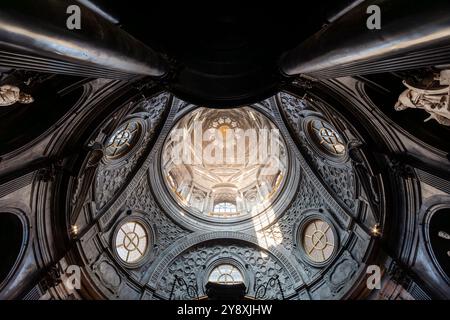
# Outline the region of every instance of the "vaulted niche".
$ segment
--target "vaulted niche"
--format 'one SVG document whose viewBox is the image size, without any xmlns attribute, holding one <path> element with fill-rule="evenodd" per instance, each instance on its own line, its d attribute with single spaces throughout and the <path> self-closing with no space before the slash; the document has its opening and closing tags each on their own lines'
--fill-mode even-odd
<svg viewBox="0 0 450 320">
<path fill-rule="evenodd" d="M 0 265 L 0 286 L 8 277 L 8 276 L 13 269 L 20 254 L 23 242 L 23 225 L 20 219 L 14 214 L 4 212 L 0 212 L 0 250 L 1 254 Z"/>
<path fill-rule="evenodd" d="M 161 162 L 165 183 L 173 199 L 186 210 L 204 216 L 226 219 L 258 214 L 270 207 L 279 194 L 287 175 L 288 157 L 285 143 L 275 125 L 261 113 L 249 107 L 236 109 L 215 109 L 199 108 L 186 115 L 175 125 L 164 144 Z"/>
</svg>

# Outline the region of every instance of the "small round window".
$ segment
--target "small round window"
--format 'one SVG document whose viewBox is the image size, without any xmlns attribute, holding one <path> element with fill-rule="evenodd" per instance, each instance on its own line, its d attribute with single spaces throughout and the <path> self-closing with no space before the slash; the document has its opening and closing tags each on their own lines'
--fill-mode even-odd
<svg viewBox="0 0 450 320">
<path fill-rule="evenodd" d="M 127 263 L 131 264 L 139 262 L 145 255 L 149 246 L 149 237 L 148 233 L 146 229 L 143 225 L 138 222 L 134 221 L 129 221 L 121 225 L 118 231 L 116 236 L 115 243 L 117 253 L 121 260 Z"/>
<path fill-rule="evenodd" d="M 345 155 L 346 151 L 345 143 L 341 136 L 336 131 L 329 123 L 318 119 L 314 119 L 308 123 L 308 133 L 311 137 L 318 148 L 323 152 L 328 155 L 336 157 L 341 157 Z"/>
<path fill-rule="evenodd" d="M 106 147 L 106 157 L 109 159 L 117 159 L 122 157 L 128 153 L 137 143 L 142 132 L 142 127 L 139 122 L 134 120 L 130 120 L 119 127 L 112 136 L 108 139 L 108 143 Z"/>
<path fill-rule="evenodd" d="M 306 254 L 310 260 L 316 263 L 322 263 L 327 261 L 332 255 L 334 251 L 335 247 L 335 237 L 331 226 L 326 222 L 320 219 L 315 219 L 308 222 L 303 229 L 303 231 L 301 239 L 303 248 Z"/>
<path fill-rule="evenodd" d="M 227 285 L 233 285 L 243 283 L 244 279 L 242 274 L 240 270 L 236 267 L 230 264 L 222 264 L 217 266 L 213 269 L 209 275 L 208 280 L 209 282 Z"/>
</svg>

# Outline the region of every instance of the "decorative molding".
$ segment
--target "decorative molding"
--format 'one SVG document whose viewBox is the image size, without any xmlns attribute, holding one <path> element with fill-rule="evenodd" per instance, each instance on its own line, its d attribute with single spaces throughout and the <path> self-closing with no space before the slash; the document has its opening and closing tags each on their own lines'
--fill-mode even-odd
<svg viewBox="0 0 450 320">
<path fill-rule="evenodd" d="M 234 240 L 249 243 L 272 255 L 275 259 L 279 261 L 282 267 L 287 271 L 293 282 L 293 288 L 295 289 L 302 285 L 303 281 L 295 266 L 295 262 L 290 257 L 288 252 L 281 248 L 273 247 L 267 247 L 261 246 L 261 244 L 257 237 L 251 235 L 238 232 L 216 231 L 218 232 L 202 233 L 194 233 L 175 243 L 167 249 L 155 263 L 144 278 L 148 285 L 155 290 L 167 267 L 180 255 L 184 252 L 200 244 L 215 240 L 226 239 L 230 241 Z"/>
<path fill-rule="evenodd" d="M 295 245 L 295 231 L 293 231 L 293 227 L 296 223 L 296 221 L 302 217 L 306 209 L 312 209 L 317 211 L 325 206 L 326 203 L 314 187 L 312 183 L 306 179 L 301 179 L 296 196 L 290 206 L 280 218 L 268 227 L 257 232 L 258 238 L 263 239 L 268 244 L 283 246 L 286 250 L 291 251 Z"/>
<path fill-rule="evenodd" d="M 133 211 L 137 210 L 145 213 L 145 218 L 154 225 L 155 239 L 155 245 L 156 255 L 160 254 L 168 247 L 181 238 L 187 236 L 190 232 L 180 227 L 167 217 L 167 214 L 162 211 L 156 203 L 152 195 L 147 177 L 146 175 L 139 183 L 137 187 L 126 201 L 126 207 Z"/>
<path fill-rule="evenodd" d="M 114 293 L 116 293 L 120 286 L 122 282 L 122 280 L 115 266 L 112 265 L 107 259 L 101 259 L 95 263 L 92 267 L 93 271 L 96 273 L 103 285 Z"/>
<path fill-rule="evenodd" d="M 95 184 L 96 194 L 96 198 L 97 208 L 101 208 L 114 197 L 114 196 L 129 178 L 133 172 L 148 148 L 147 147 L 154 134 L 154 130 L 158 125 L 170 97 L 167 93 L 162 93 L 149 99 L 142 100 L 136 104 L 138 109 L 144 110 L 144 112 L 128 115 L 121 123 L 126 123 L 132 121 L 138 125 L 141 131 L 137 141 L 131 150 L 122 158 L 115 160 L 106 160 L 101 163 L 97 172 L 96 185 Z M 104 144 L 108 144 L 107 140 Z"/>
<path fill-rule="evenodd" d="M 25 187 L 26 186 L 31 184 L 34 178 L 36 172 L 31 172 L 24 175 L 14 179 L 6 182 L 6 183 L 0 185 L 0 198 L 7 196 L 7 195 Z"/>
<path fill-rule="evenodd" d="M 219 264 L 222 260 L 225 263 L 236 265 L 244 277 L 246 286 L 248 291 L 246 295 L 254 295 L 254 289 L 250 283 L 257 287 L 265 283 L 274 275 L 278 275 L 281 285 L 285 291 L 292 294 L 293 290 L 292 288 L 293 284 L 292 279 L 286 270 L 275 257 L 270 254 L 262 254 L 259 248 L 251 245 L 240 243 L 217 244 L 213 243 L 202 243 L 184 252 L 168 265 L 156 286 L 156 292 L 162 296 L 167 296 L 171 288 L 170 284 L 173 283 L 174 277 L 183 277 L 190 285 L 199 287 L 199 292 L 205 289 L 200 287 L 206 280 L 210 271 L 208 266 L 210 258 L 219 258 Z M 279 290 L 269 290 L 266 294 L 266 299 L 273 299 L 278 298 Z M 243 265 L 237 261 L 244 261 Z M 188 298 L 182 295 L 181 298 Z M 203 269 L 206 265 L 208 269 Z"/>
<path fill-rule="evenodd" d="M 108 224 L 112 216 L 119 211 L 122 206 L 123 206 L 130 195 L 137 187 L 139 183 L 146 174 L 148 169 L 152 164 L 155 160 L 156 154 L 155 150 L 159 150 L 164 142 L 164 138 L 168 132 L 171 128 L 171 124 L 175 115 L 177 111 L 177 107 L 172 103 L 170 107 L 170 111 L 168 116 L 160 133 L 150 153 L 130 179 L 128 183 L 108 206 L 101 214 L 100 222 L 104 226 Z"/>
<path fill-rule="evenodd" d="M 444 179 L 427 172 L 420 169 L 415 169 L 416 172 L 418 177 L 421 182 L 429 185 L 437 189 L 450 195 L 450 181 Z"/>
<path fill-rule="evenodd" d="M 276 121 L 280 129 L 287 140 L 287 144 L 292 146 L 291 150 L 292 149 L 296 156 L 299 162 L 301 167 L 305 173 L 306 177 L 310 180 L 321 195 L 330 207 L 333 208 L 333 212 L 335 212 L 341 224 L 347 229 L 350 225 L 352 220 L 352 216 L 348 209 L 344 208 L 338 201 L 329 191 L 329 187 L 326 186 L 314 171 L 308 163 L 289 133 L 285 123 L 281 115 L 280 110 L 276 109 L 274 112 Z M 280 109 L 284 107 L 281 105 L 277 104 Z"/>
<path fill-rule="evenodd" d="M 344 251 L 341 257 L 338 261 L 334 263 L 332 267 L 325 277 L 325 280 L 328 285 L 330 289 L 332 294 L 335 295 L 340 292 L 344 287 L 349 286 L 350 281 L 356 273 L 358 269 L 359 265 L 357 261 L 356 262 L 348 251 Z"/>
</svg>

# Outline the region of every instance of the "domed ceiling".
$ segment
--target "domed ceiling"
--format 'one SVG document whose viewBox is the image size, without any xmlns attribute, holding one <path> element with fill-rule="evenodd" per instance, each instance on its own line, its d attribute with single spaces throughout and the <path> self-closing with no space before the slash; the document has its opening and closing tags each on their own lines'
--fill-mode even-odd
<svg viewBox="0 0 450 320">
<path fill-rule="evenodd" d="M 91 150 L 84 172 L 68 196 L 72 199 L 71 222 L 82 230 L 87 213 L 96 219 L 103 231 L 91 237 L 79 231 L 73 237 L 86 239 L 77 246 L 77 251 L 86 258 L 91 287 L 107 297 L 116 296 L 125 297 L 132 278 L 150 299 L 190 299 L 210 294 L 208 290 L 215 285 L 242 285 L 246 296 L 261 299 L 285 298 L 294 299 L 337 299 L 349 293 L 358 283 L 364 261 L 370 257 L 375 238 L 370 230 L 376 225 L 382 227 L 383 221 L 376 206 L 363 204 L 358 198 L 375 197 L 384 200 L 384 193 L 378 189 L 368 189 L 362 184 L 349 156 L 348 142 L 360 134 L 344 117 L 333 123 L 323 113 L 323 102 L 308 100 L 283 92 L 263 102 L 234 109 L 218 109 L 195 106 L 163 92 L 144 99 L 140 98 L 130 104 L 127 114 L 112 127 L 108 122 L 103 126 L 112 132 L 107 136 L 101 128 L 94 140 L 105 147 L 97 169 L 91 179 L 85 172 L 99 156 Z M 90 182 L 93 194 L 82 194 L 76 190 Z M 279 284 L 263 294 L 262 289 L 269 280 Z M 77 201 L 93 203 L 80 211 Z M 360 165 L 371 170 L 372 163 L 363 159 Z M 190 289 L 177 285 L 180 278 Z M 344 132 L 336 129 L 343 124 L 348 128 Z M 99 240 L 103 249 L 92 244 Z"/>
<path fill-rule="evenodd" d="M 241 217 L 248 214 L 256 215 L 270 207 L 283 187 L 288 168 L 288 156 L 286 146 L 278 130 L 272 122 L 259 112 L 248 107 L 224 110 L 201 108 L 190 112 L 181 118 L 171 131 L 163 147 L 161 163 L 166 185 L 179 205 L 188 211 L 202 215 L 222 218 Z"/>
</svg>

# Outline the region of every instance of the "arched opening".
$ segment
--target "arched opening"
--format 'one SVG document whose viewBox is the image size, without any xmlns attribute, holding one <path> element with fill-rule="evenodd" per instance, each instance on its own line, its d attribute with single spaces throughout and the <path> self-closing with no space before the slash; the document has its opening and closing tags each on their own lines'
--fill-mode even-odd
<svg viewBox="0 0 450 320">
<path fill-rule="evenodd" d="M 8 277 L 8 276 L 14 267 L 19 257 L 23 241 L 23 225 L 20 219 L 15 214 L 2 212 L 0 214 L 0 286 Z"/>
<path fill-rule="evenodd" d="M 208 299 L 213 300 L 221 300 L 225 299 L 230 300 L 239 300 L 244 298 L 246 290 L 246 287 L 244 281 L 244 276 L 239 268 L 231 264 L 227 263 L 223 263 L 216 266 L 209 274 L 208 278 L 208 282 L 205 287 Z"/>
<path fill-rule="evenodd" d="M 244 282 L 242 273 L 238 268 L 230 264 L 221 264 L 214 268 L 211 272 L 207 281 L 211 282 L 226 285 L 232 285 L 239 284 Z"/>
<path fill-rule="evenodd" d="M 447 277 L 450 280 L 450 215 L 450 208 L 444 208 L 434 213 L 429 223 L 429 228 L 428 230 L 429 234 L 430 244 L 438 266 Z"/>
</svg>

